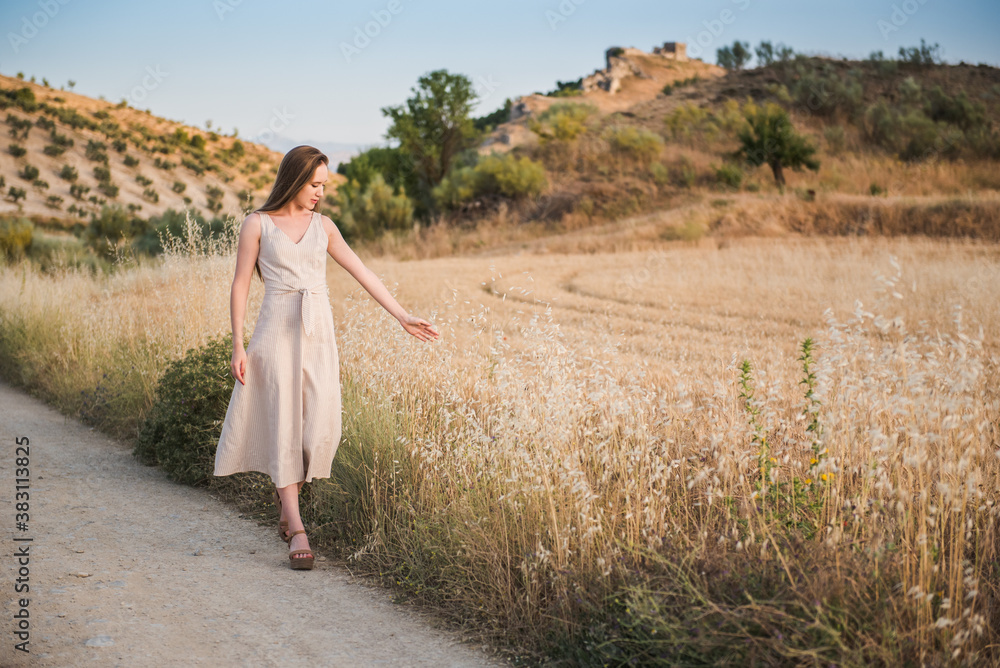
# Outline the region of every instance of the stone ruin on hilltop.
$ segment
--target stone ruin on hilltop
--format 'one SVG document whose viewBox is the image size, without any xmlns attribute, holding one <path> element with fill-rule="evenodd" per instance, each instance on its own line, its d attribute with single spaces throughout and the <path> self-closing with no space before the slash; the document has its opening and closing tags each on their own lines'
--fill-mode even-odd
<svg viewBox="0 0 1000 668">
<path fill-rule="evenodd" d="M 587 92 L 600 89 L 612 94 L 617 93 L 621 86 L 621 81 L 628 76 L 634 76 L 645 79 L 651 78 L 630 56 L 650 56 L 639 49 L 631 48 L 612 47 L 606 51 L 606 68 L 595 72 L 591 75 L 582 79 L 581 85 L 583 91 Z M 682 42 L 665 42 L 662 46 L 654 48 L 653 55 L 679 62 L 687 62 L 686 44 Z"/>
</svg>

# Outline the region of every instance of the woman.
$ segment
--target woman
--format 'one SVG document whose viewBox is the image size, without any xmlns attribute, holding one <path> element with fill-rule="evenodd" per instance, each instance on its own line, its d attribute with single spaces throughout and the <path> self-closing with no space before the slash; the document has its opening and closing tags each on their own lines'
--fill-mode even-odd
<svg viewBox="0 0 1000 668">
<path fill-rule="evenodd" d="M 268 474 L 274 483 L 280 535 L 289 545 L 290 566 L 294 569 L 312 569 L 314 560 L 299 512 L 298 494 L 303 484 L 315 478 L 328 478 L 341 434 L 341 404 L 338 356 L 326 281 L 326 253 L 333 257 L 410 333 L 423 342 L 439 336 L 428 321 L 408 314 L 394 299 L 376 275 L 351 250 L 332 221 L 314 210 L 323 195 L 328 173 L 328 158 L 316 148 L 300 145 L 284 155 L 268 200 L 242 222 L 230 302 L 233 339 L 231 373 L 236 380 L 216 453 L 214 474 L 219 477 L 249 470 Z M 254 269 L 266 287 L 259 316 L 247 350 L 243 349 L 243 324 L 251 277 Z"/>
</svg>

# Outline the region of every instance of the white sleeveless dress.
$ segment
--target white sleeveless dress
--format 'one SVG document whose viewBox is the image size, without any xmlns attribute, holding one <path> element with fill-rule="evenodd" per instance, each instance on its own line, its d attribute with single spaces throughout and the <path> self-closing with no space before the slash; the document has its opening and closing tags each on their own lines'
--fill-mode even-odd
<svg viewBox="0 0 1000 668">
<path fill-rule="evenodd" d="M 341 392 L 338 355 L 326 276 L 327 239 L 320 214 L 315 212 L 302 239 L 296 244 L 264 213 L 260 211 L 261 237 L 258 261 L 265 288 L 260 312 L 247 349 L 247 364 L 243 383 L 235 382 L 216 452 L 214 475 L 224 476 L 239 472 L 255 471 L 267 474 L 278 488 L 304 481 L 330 477 L 332 462 L 341 438 Z"/>
</svg>

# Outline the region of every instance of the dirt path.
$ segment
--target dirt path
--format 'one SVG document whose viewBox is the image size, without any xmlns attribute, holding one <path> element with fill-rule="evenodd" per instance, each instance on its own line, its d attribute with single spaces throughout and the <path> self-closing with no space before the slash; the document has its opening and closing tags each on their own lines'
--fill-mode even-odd
<svg viewBox="0 0 1000 668">
<path fill-rule="evenodd" d="M 462 644 L 452 633 L 434 629 L 430 618 L 391 602 L 387 592 L 353 583 L 346 571 L 318 559 L 314 571 L 290 571 L 285 547 L 272 528 L 246 519 L 205 491 L 171 483 L 159 470 L 134 463 L 128 449 L 0 381 L 0 491 L 3 547 L 0 640 L 0 666 L 153 666 L 196 665 L 237 666 L 463 666 L 503 665 L 477 648 Z M 14 618 L 20 606 L 14 588 L 19 566 L 11 554 L 30 545 L 30 656 L 15 650 Z M 15 438 L 30 438 L 30 517 L 27 532 L 14 531 Z M 31 537 L 33 542 L 15 542 L 14 537 Z"/>
</svg>

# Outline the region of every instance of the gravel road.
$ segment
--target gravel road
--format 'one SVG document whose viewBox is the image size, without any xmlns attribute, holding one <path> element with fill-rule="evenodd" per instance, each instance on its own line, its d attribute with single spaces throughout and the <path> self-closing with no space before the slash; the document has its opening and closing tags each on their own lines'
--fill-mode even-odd
<svg viewBox="0 0 1000 668">
<path fill-rule="evenodd" d="M 314 571 L 293 571 L 288 568 L 287 549 L 274 528 L 246 519 L 207 492 L 169 482 L 160 470 L 135 463 L 128 448 L 0 381 L 0 507 L 3 511 L 2 609 L 0 666 L 194 666 L 504 666 L 481 648 L 462 643 L 452 632 L 435 627 L 432 617 L 392 602 L 386 591 L 354 582 L 346 571 L 318 557 Z M 30 488 L 28 532 L 15 530 L 16 438 L 28 437 Z M 29 656 L 15 649 L 16 619 L 23 596 L 29 598 Z M 28 594 L 14 592 L 21 566 L 14 554 L 28 546 Z"/>
</svg>

